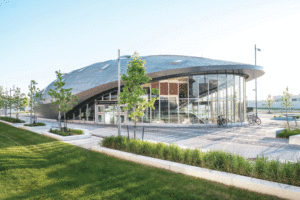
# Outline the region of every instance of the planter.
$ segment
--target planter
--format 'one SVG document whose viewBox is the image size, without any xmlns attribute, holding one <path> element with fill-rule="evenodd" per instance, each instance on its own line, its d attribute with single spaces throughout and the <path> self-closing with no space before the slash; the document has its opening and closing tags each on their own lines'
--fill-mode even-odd
<svg viewBox="0 0 300 200">
<path fill-rule="evenodd" d="M 64 141 L 74 140 L 83 139 L 91 138 L 92 136 L 87 129 L 81 129 L 79 130 L 83 130 L 84 134 L 82 135 L 77 135 L 67 136 L 63 136 L 53 133 L 48 132 L 50 131 L 44 132 L 42 132 L 42 136 L 43 134 L 44 136 L 59 140 Z M 75 127 L 74 129 L 76 129 Z"/>
</svg>

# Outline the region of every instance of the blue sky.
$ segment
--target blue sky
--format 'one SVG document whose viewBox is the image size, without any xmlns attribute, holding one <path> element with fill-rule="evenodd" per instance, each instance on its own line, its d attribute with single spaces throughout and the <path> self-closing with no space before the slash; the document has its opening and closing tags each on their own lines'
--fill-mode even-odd
<svg viewBox="0 0 300 200">
<path fill-rule="evenodd" d="M 44 88 L 55 79 L 55 71 L 60 69 L 64 73 L 98 62 L 117 58 L 117 50 L 121 49 L 121 55 L 132 55 L 135 50 L 142 55 L 157 55 L 162 54 L 195 56 L 254 64 L 254 43 L 262 50 L 257 56 L 257 63 L 264 67 L 266 74 L 258 80 L 258 99 L 265 99 L 268 94 L 281 95 L 287 85 L 293 94 L 300 94 L 298 83 L 299 61 L 300 31 L 299 27 L 300 21 L 300 1 L 296 0 L 281 1 L 277 0 L 225 1 L 212 0 L 208 1 L 181 1 L 143 1 L 69 0 L 34 1 L 0 0 L 0 85 L 9 88 L 13 85 L 20 87 L 22 92 L 28 93 L 28 86 L 31 79 L 37 80 L 39 89 Z M 248 99 L 254 99 L 254 81 L 247 82 L 247 93 Z"/>
</svg>

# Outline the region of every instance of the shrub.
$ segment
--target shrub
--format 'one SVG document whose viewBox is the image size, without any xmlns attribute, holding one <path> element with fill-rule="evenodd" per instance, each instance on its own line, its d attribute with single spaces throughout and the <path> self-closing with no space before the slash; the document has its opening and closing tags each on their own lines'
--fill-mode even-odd
<svg viewBox="0 0 300 200">
<path fill-rule="evenodd" d="M 277 136 L 277 138 L 284 138 L 289 139 L 290 136 L 296 135 L 300 134 L 300 130 L 296 129 L 297 130 L 290 130 L 284 129 L 284 130 L 280 132 Z"/>
<path fill-rule="evenodd" d="M 255 168 L 254 168 L 256 176 L 259 178 L 263 178 L 262 177 L 265 173 L 267 163 L 266 165 L 266 163 L 267 161 L 265 157 L 263 156 L 259 158 L 258 155 L 255 163 Z"/>
<path fill-rule="evenodd" d="M 276 115 L 273 117 L 276 118 Z"/>
<path fill-rule="evenodd" d="M 161 143 L 153 143 L 145 141 L 137 140 L 119 136 L 110 136 L 101 141 L 100 145 L 110 148 L 119 149 L 133 153 L 139 154 L 172 161 L 217 170 L 238 174 L 246 176 L 259 178 L 276 182 L 300 186 L 300 162 L 296 163 L 281 163 L 278 161 L 268 161 L 266 157 L 257 157 L 255 161 L 246 160 L 245 158 L 239 155 L 236 155 L 222 151 L 209 151 L 208 153 L 204 153 L 197 149 L 192 150 L 190 149 L 182 149 L 174 145 L 175 144 L 168 145 Z"/>
<path fill-rule="evenodd" d="M 64 136 L 68 136 L 74 134 L 79 135 L 83 134 L 83 131 L 82 130 L 74 129 L 70 129 L 69 127 L 65 133 L 64 128 L 61 128 L 61 130 L 54 129 L 50 129 L 50 133 L 53 133 Z"/>
<path fill-rule="evenodd" d="M 0 117 L 0 121 L 1 120 L 13 123 L 25 123 L 25 121 L 19 119 L 8 117 Z"/>
<path fill-rule="evenodd" d="M 39 122 L 35 123 L 37 124 L 24 124 L 24 126 L 34 127 L 35 126 L 46 126 L 46 124 Z"/>
</svg>

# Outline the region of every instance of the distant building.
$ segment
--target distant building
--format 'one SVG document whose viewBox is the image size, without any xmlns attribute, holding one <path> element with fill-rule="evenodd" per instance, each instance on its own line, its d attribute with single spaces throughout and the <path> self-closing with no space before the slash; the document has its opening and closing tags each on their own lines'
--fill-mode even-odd
<svg viewBox="0 0 300 200">
<path fill-rule="evenodd" d="M 300 94 L 298 95 L 292 95 L 290 100 L 293 106 L 289 108 L 291 109 L 300 109 Z M 278 95 L 273 97 L 274 99 L 274 103 L 271 108 L 276 109 L 285 109 L 282 105 L 281 107 L 282 99 L 283 95 Z M 265 100 L 259 100 L 257 103 L 257 107 L 260 108 L 267 108 L 265 102 Z M 247 105 L 247 107 L 256 107 L 255 100 L 248 100 Z"/>
</svg>

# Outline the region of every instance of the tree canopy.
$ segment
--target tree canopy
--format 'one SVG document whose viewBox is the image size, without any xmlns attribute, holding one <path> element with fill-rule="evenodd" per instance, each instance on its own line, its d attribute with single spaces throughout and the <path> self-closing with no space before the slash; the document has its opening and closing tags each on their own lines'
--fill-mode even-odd
<svg viewBox="0 0 300 200">
<path fill-rule="evenodd" d="M 64 113 L 65 130 L 67 125 L 66 118 L 66 112 L 72 109 L 74 104 L 75 105 L 78 103 L 74 100 L 79 100 L 77 96 L 73 95 L 72 94 L 72 88 L 65 89 L 64 86 L 65 86 L 65 82 L 63 82 L 62 77 L 62 73 L 61 75 L 60 71 L 56 71 L 57 79 L 55 83 L 54 82 L 55 89 L 49 89 L 48 93 L 54 100 L 51 99 L 51 103 L 57 105 L 58 105 L 57 111 L 60 111 Z M 60 122 L 59 123 L 59 127 L 61 127 Z"/>
<path fill-rule="evenodd" d="M 128 63 L 127 68 L 127 75 L 123 73 L 121 80 L 125 83 L 121 93 L 120 94 L 120 98 L 119 103 L 127 105 L 122 109 L 129 110 L 129 116 L 135 122 L 134 127 L 134 138 L 136 138 L 136 124 L 139 118 L 144 116 L 144 112 L 147 107 L 149 107 L 155 110 L 154 103 L 159 97 L 154 97 L 148 100 L 142 97 L 147 93 L 146 89 L 143 89 L 142 85 L 147 83 L 153 79 L 147 77 L 146 73 L 146 69 L 144 66 L 146 62 L 140 58 L 138 53 L 136 51 L 132 56 L 133 60 Z M 157 89 L 152 89 L 152 94 L 159 95 L 159 90 Z"/>
</svg>

